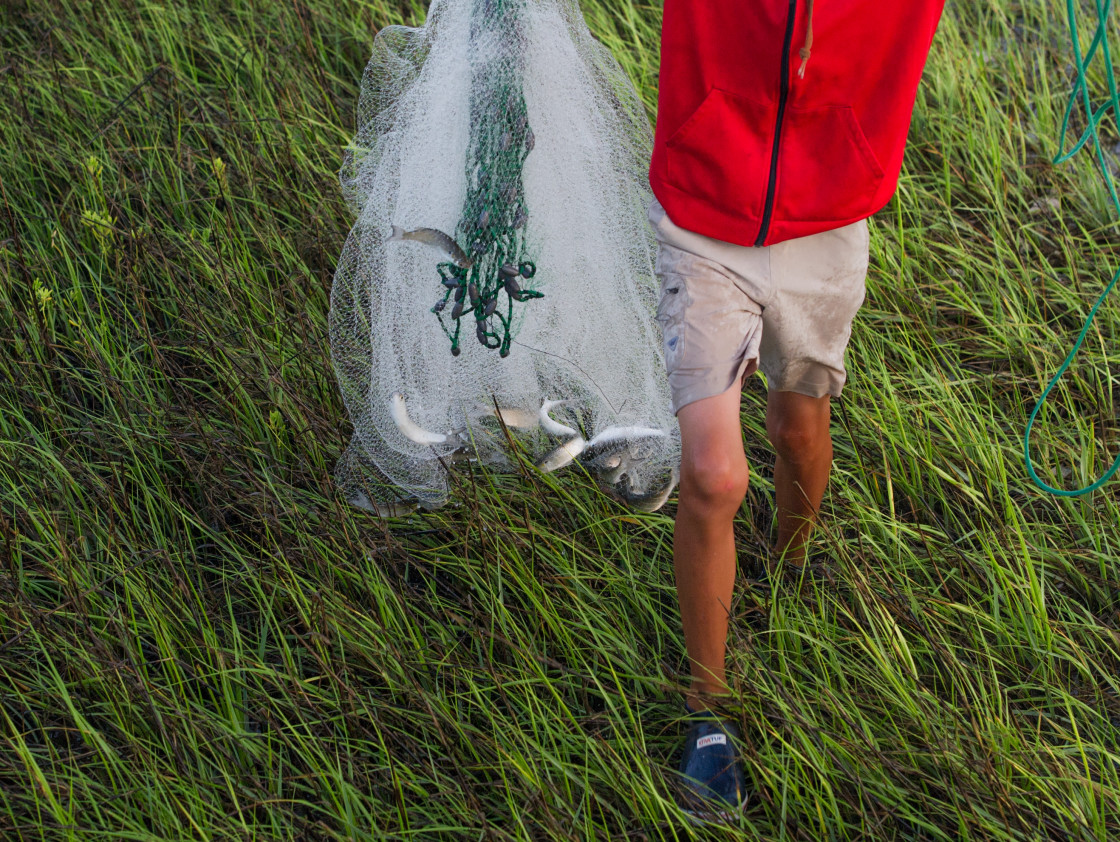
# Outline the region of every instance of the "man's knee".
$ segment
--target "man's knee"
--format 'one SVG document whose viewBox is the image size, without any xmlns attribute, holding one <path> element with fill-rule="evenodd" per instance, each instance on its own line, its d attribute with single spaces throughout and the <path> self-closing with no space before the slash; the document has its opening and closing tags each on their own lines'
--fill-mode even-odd
<svg viewBox="0 0 1120 842">
<path fill-rule="evenodd" d="M 749 481 L 749 470 L 745 460 L 737 462 L 717 458 L 710 460 L 695 460 L 682 464 L 681 489 L 681 497 L 690 497 L 695 504 L 714 510 L 732 509 L 737 510 L 747 492 Z"/>
<path fill-rule="evenodd" d="M 767 413 L 766 422 L 767 435 L 777 454 L 787 461 L 797 463 L 814 461 L 828 452 L 831 446 L 829 423 L 829 408 L 827 403 L 810 405 L 803 403 L 797 407 L 773 408 Z"/>
</svg>

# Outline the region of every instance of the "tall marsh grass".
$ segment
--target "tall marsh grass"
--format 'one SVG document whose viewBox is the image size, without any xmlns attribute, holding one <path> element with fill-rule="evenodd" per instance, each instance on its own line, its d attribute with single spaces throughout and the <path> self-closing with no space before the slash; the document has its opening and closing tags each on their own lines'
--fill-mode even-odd
<svg viewBox="0 0 1120 842">
<path fill-rule="evenodd" d="M 146 0 L 9 0 L 0 6 L 0 832 L 3 840 L 680 839 L 1110 840 L 1120 834 L 1120 600 L 1117 595 L 1120 513 L 1115 483 L 1081 499 L 1044 496 L 1026 478 L 1020 448 L 1026 417 L 1120 258 L 1108 196 L 1089 156 L 1050 165 L 1074 66 L 1057 0 L 950 2 L 920 92 L 898 195 L 872 222 L 872 270 L 848 354 L 849 384 L 834 410 L 835 466 L 809 568 L 762 592 L 748 581 L 772 541 L 772 454 L 764 433 L 762 382 L 752 381 L 741 411 L 753 482 L 736 528 L 741 562 L 728 654 L 753 801 L 737 829 L 692 828 L 670 798 L 682 730 L 679 689 L 687 671 L 671 570 L 672 504 L 654 515 L 627 512 L 575 469 L 561 475 L 460 469 L 455 506 L 384 522 L 339 500 L 330 475 L 350 431 L 332 376 L 325 325 L 332 271 L 350 222 L 334 175 L 352 131 L 358 83 L 376 29 L 391 22 L 420 23 L 424 5 L 384 0 L 234 0 L 160 4 Z M 1093 481 L 1120 447 L 1120 309 L 1111 301 L 1036 427 L 1033 450 L 1043 479 L 1071 489 Z M 586 0 L 587 21 L 628 70 L 654 115 L 661 8 L 620 0 Z"/>
</svg>

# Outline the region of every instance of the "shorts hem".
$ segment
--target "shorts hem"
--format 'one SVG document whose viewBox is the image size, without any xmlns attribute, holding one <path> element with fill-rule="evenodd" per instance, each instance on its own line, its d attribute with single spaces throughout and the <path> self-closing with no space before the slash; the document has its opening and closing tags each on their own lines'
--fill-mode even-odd
<svg viewBox="0 0 1120 842">
<path fill-rule="evenodd" d="M 759 357 L 742 358 L 736 366 L 735 373 L 726 381 L 726 385 L 722 389 L 717 385 L 713 386 L 713 378 L 707 377 L 700 383 L 677 390 L 671 389 L 671 400 L 673 413 L 675 417 L 683 407 L 700 400 L 723 394 L 737 386 L 741 390 L 745 384 L 745 379 L 759 370 Z"/>
<path fill-rule="evenodd" d="M 846 377 L 838 377 L 832 376 L 827 384 L 822 384 L 818 381 L 811 381 L 804 379 L 786 382 L 781 382 L 774 378 L 767 377 L 767 391 L 794 392 L 814 398 L 818 398 L 828 395 L 839 398 L 846 383 Z"/>
</svg>

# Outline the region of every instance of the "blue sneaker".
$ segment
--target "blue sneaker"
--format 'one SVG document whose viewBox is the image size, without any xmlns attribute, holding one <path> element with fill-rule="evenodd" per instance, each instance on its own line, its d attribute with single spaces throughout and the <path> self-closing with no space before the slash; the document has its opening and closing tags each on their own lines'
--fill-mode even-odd
<svg viewBox="0 0 1120 842">
<path fill-rule="evenodd" d="M 685 704 L 693 723 L 686 736 L 679 771 L 681 775 L 681 807 L 692 821 L 731 820 L 744 808 L 748 800 L 738 743 L 740 735 L 735 725 L 710 711 L 694 712 Z"/>
</svg>

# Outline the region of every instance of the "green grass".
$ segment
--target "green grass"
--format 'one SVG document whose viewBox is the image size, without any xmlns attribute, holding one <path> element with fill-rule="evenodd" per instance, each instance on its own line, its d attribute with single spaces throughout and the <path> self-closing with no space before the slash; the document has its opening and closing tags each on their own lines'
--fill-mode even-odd
<svg viewBox="0 0 1120 842">
<path fill-rule="evenodd" d="M 1115 839 L 1120 831 L 1120 599 L 1117 595 L 1120 517 L 1116 485 L 1067 501 L 1041 494 L 1025 475 L 1020 442 L 1027 415 L 1120 259 L 1110 200 L 1089 156 L 1051 166 L 1073 66 L 1058 2 L 952 3 L 941 26 L 920 91 L 898 196 L 872 220 L 872 271 L 848 355 L 849 383 L 834 413 L 835 464 L 810 576 L 787 578 L 769 598 L 738 584 L 728 654 L 754 799 L 738 831 L 695 830 L 682 820 L 668 789 L 681 734 L 679 686 L 687 672 L 671 567 L 672 503 L 656 515 L 627 513 L 581 474 L 459 472 L 455 506 L 384 523 L 338 499 L 330 474 L 351 432 L 331 374 L 326 322 L 331 275 L 350 223 L 335 176 L 352 130 L 361 73 L 378 26 L 423 20 L 424 7 L 377 0 L 155 3 L 9 0 L 0 9 L 0 360 L 0 837 L 6 840 L 319 839 Z M 1115 300 L 1103 307 L 1082 351 L 1035 428 L 1034 451 L 1041 477 L 1068 489 L 1091 483 L 1120 447 L 1117 415 L 1120 320 Z M 654 114 L 660 9 L 619 0 L 585 2 L 588 23 L 628 69 Z M 764 391 L 756 379 L 742 407 L 753 482 L 736 528 L 744 573 L 770 553 L 773 459 L 763 426 Z"/>
</svg>

